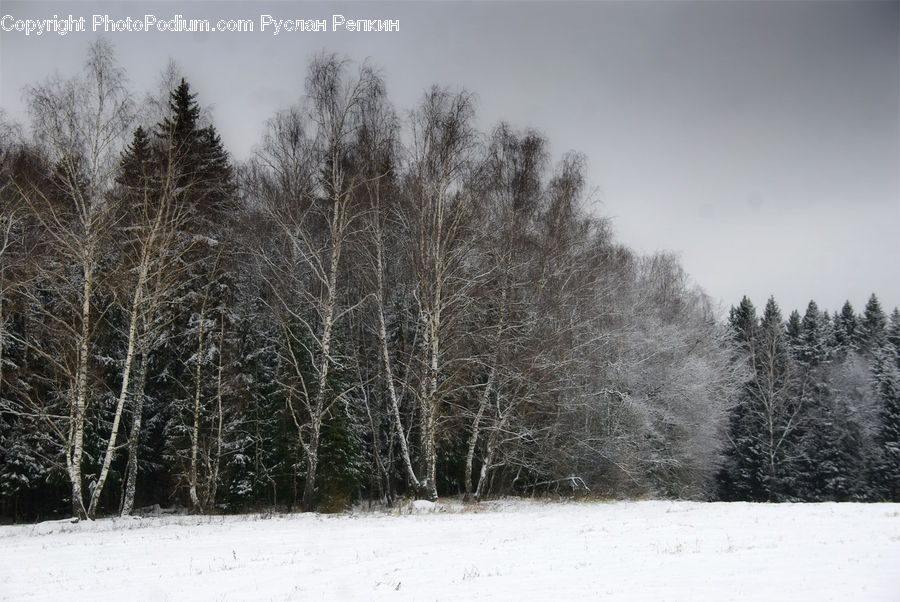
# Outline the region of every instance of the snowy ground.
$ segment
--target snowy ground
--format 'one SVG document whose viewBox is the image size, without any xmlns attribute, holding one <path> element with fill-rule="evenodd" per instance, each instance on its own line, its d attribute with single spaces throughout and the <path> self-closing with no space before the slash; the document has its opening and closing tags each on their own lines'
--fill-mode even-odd
<svg viewBox="0 0 900 602">
<path fill-rule="evenodd" d="M 504 500 L 467 508 L 456 502 L 408 505 L 401 512 L 362 512 L 333 516 L 302 515 L 223 517 L 175 516 L 73 524 L 63 521 L 0 528 L 0 598 L 20 600 L 405 600 L 713 600 L 900 600 L 900 504 L 819 504 L 771 505 L 658 502 L 602 503 L 549 503 Z"/>
</svg>

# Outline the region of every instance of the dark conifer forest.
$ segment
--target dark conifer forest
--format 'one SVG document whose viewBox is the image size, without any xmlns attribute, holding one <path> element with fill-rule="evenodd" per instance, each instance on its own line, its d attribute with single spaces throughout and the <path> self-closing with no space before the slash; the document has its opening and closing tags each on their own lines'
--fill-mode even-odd
<svg viewBox="0 0 900 602">
<path fill-rule="evenodd" d="M 550 142 L 536 130 L 518 130 L 505 123 L 480 131 L 472 93 L 438 86 L 426 88 L 416 107 L 394 107 L 377 66 L 322 53 L 310 62 L 297 104 L 272 115 L 249 161 L 234 162 L 225 150 L 204 92 L 170 67 L 159 94 L 138 101 L 108 44 L 92 45 L 83 74 L 37 83 L 26 91 L 31 126 L 0 122 L 0 520 L 127 515 L 154 504 L 205 513 L 275 510 L 340 511 L 357 502 L 458 495 L 472 501 L 502 495 L 767 501 L 879 501 L 896 499 L 900 486 L 900 312 L 882 307 L 874 293 L 861 312 L 847 304 L 832 313 L 812 302 L 800 311 L 738 299 L 726 318 L 668 252 L 643 257 L 614 239 L 609 221 L 596 213 L 586 186 L 585 158 L 572 152 L 553 162 Z"/>
</svg>

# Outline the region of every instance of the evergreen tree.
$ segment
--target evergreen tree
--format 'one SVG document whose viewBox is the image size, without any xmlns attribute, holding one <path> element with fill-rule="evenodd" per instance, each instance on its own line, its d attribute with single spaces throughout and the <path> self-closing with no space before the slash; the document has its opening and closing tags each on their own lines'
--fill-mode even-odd
<svg viewBox="0 0 900 602">
<path fill-rule="evenodd" d="M 825 314 L 819 311 L 818 306 L 814 301 L 810 301 L 802 321 L 797 356 L 801 363 L 808 368 L 813 368 L 828 359 L 828 328 L 830 323 Z"/>
<path fill-rule="evenodd" d="M 866 305 L 860 326 L 861 334 L 861 349 L 868 354 L 874 354 L 883 343 L 886 335 L 887 319 L 874 292 L 870 297 Z"/>
<path fill-rule="evenodd" d="M 756 366 L 760 327 L 755 308 L 745 295 L 738 306 L 730 308 L 729 325 L 736 348 L 740 350 L 741 360 L 747 362 L 751 369 L 750 378 L 744 385 L 732 410 L 729 423 L 729 444 L 725 451 L 725 463 L 718 477 L 722 498 L 730 500 L 764 500 L 768 498 L 766 476 L 766 452 L 760 436 L 759 414 L 756 405 L 758 387 Z"/>
<path fill-rule="evenodd" d="M 744 296 L 738 306 L 731 308 L 729 316 L 729 324 L 735 341 L 742 347 L 749 350 L 756 338 L 759 325 L 755 307 L 747 296 Z"/>
<path fill-rule="evenodd" d="M 828 358 L 828 351 L 825 315 L 819 310 L 817 302 L 810 300 L 794 339 L 792 353 L 796 362 L 796 378 L 795 402 L 799 410 L 796 415 L 796 436 L 791 442 L 790 454 L 792 461 L 785 489 L 791 499 L 815 498 L 818 465 L 812 459 L 822 454 L 810 447 L 820 444 L 815 417 L 824 414 L 827 410 L 828 387 L 825 381 L 826 371 L 821 366 Z M 819 426 L 829 421 L 824 418 L 818 422 Z"/>
<path fill-rule="evenodd" d="M 871 366 L 873 380 L 880 407 L 880 422 L 877 437 L 880 454 L 873 481 L 881 499 L 892 500 L 900 500 L 900 312 L 896 309 L 891 313 L 890 326 L 882 335 L 884 344 L 875 351 Z M 875 317 L 872 321 L 876 328 L 878 323 L 877 312 L 873 311 Z"/>
<path fill-rule="evenodd" d="M 321 461 L 322 463 L 319 476 L 319 510 L 326 512 L 338 512 L 348 508 L 366 479 L 369 466 L 365 454 L 365 446 L 362 425 L 353 420 L 347 404 L 338 404 L 332 411 L 322 430 Z"/>
<path fill-rule="evenodd" d="M 791 313 L 788 320 L 786 330 L 788 345 L 793 357 L 796 358 L 799 356 L 799 352 L 801 345 L 802 319 L 799 312 L 795 309 Z"/>
<path fill-rule="evenodd" d="M 120 170 L 117 180 L 127 187 L 136 187 L 144 183 L 144 179 L 154 166 L 153 153 L 151 146 L 151 138 L 143 126 L 138 126 L 134 131 L 131 144 L 124 151 L 120 166 Z"/>
<path fill-rule="evenodd" d="M 833 346 L 838 353 L 843 354 L 858 350 L 860 338 L 860 330 L 859 321 L 848 299 L 843 305 L 840 312 L 835 314 L 833 320 Z"/>
<path fill-rule="evenodd" d="M 172 296 L 171 312 L 163 321 L 168 325 L 160 337 L 162 346 L 156 358 L 163 377 L 153 381 L 152 397 L 169 400 L 157 423 L 162 430 L 165 470 L 189 493 L 191 506 L 196 510 L 212 502 L 216 496 L 227 429 L 219 430 L 219 424 L 227 411 L 223 406 L 222 393 L 229 388 L 219 377 L 222 364 L 231 361 L 219 339 L 230 339 L 234 322 L 228 310 L 234 305 L 236 262 L 234 239 L 238 234 L 231 225 L 237 217 L 236 188 L 229 158 L 213 125 L 204 125 L 200 106 L 188 83 L 183 78 L 169 96 L 168 113 L 155 127 L 158 163 L 156 169 L 174 184 L 168 191 L 183 208 L 183 217 L 174 243 L 182 276 Z M 202 481 L 205 492 L 197 493 Z"/>
<path fill-rule="evenodd" d="M 208 228 L 220 225 L 224 217 L 234 208 L 233 197 L 236 188 L 230 161 L 215 127 L 211 124 L 201 127 L 201 109 L 196 99 L 197 95 L 190 91 L 190 85 L 182 78 L 180 84 L 171 92 L 168 105 L 169 113 L 156 127 L 156 136 L 163 144 L 163 149 L 175 175 L 176 189 L 185 196 L 188 209 L 196 225 Z"/>
<path fill-rule="evenodd" d="M 895 307 L 890 317 L 886 334 L 887 342 L 896 349 L 900 350 L 900 309 Z"/>
<path fill-rule="evenodd" d="M 157 135 L 164 139 L 171 136 L 171 144 L 178 154 L 188 155 L 191 151 L 189 147 L 195 144 L 198 138 L 200 111 L 199 105 L 196 101 L 196 94 L 191 94 L 189 85 L 183 77 L 178 86 L 171 91 L 168 105 L 170 114 L 164 118 L 157 130 Z"/>
<path fill-rule="evenodd" d="M 851 404 L 853 400 L 843 396 L 837 395 L 823 386 L 814 406 L 807 408 L 802 438 L 798 446 L 798 458 L 794 472 L 794 497 L 804 501 L 842 501 L 866 499 L 865 467 L 863 431 Z"/>
</svg>

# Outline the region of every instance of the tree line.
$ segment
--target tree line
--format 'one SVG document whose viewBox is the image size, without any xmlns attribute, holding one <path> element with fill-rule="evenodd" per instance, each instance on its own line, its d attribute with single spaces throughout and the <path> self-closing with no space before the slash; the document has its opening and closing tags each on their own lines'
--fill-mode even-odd
<svg viewBox="0 0 900 602">
<path fill-rule="evenodd" d="M 338 510 L 355 501 L 458 494 L 475 501 L 489 495 L 553 493 L 707 499 L 882 499 L 897 467 L 897 311 L 872 336 L 855 315 L 852 343 L 835 343 L 837 328 L 824 315 L 783 325 L 776 306 L 759 320 L 746 299 L 722 325 L 710 301 L 669 253 L 641 256 L 614 240 L 608 222 L 593 213 L 585 186 L 585 159 L 572 152 L 553 165 L 547 140 L 537 131 L 499 124 L 489 132 L 478 131 L 473 95 L 433 85 L 410 112 L 393 107 L 378 69 L 323 53 L 311 60 L 300 100 L 272 116 L 249 161 L 232 162 L 190 83 L 169 66 L 158 93 L 136 102 L 108 44 L 92 45 L 82 75 L 52 79 L 27 90 L 31 130 L 4 121 L 0 140 L 0 511 L 6 519 L 24 520 L 61 515 L 91 518 L 156 504 L 209 513 L 267 508 Z M 826 456 L 836 476 L 822 477 Z"/>
<path fill-rule="evenodd" d="M 900 493 L 900 312 L 896 309 L 887 317 L 874 293 L 859 316 L 848 301 L 831 317 L 812 300 L 802 317 L 795 309 L 785 321 L 774 298 L 769 299 L 760 318 L 748 297 L 731 310 L 729 320 L 737 353 L 751 369 L 732 411 L 729 429 L 730 444 L 720 478 L 723 499 L 761 501 L 872 501 L 896 499 Z"/>
</svg>

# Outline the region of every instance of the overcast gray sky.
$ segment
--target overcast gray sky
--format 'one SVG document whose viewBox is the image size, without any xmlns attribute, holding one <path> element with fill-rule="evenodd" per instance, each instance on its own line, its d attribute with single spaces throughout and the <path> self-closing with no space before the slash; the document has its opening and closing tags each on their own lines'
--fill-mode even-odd
<svg viewBox="0 0 900 602">
<path fill-rule="evenodd" d="M 226 145 L 238 160 L 249 156 L 267 118 L 299 99 L 308 58 L 324 48 L 358 60 L 369 58 L 383 68 L 393 102 L 402 110 L 413 108 L 424 89 L 434 83 L 466 88 L 478 94 L 479 122 L 485 132 L 502 119 L 519 128 L 535 127 L 548 137 L 556 158 L 571 149 L 586 154 L 597 213 L 612 218 L 619 240 L 642 252 L 669 250 L 678 253 L 692 278 L 726 308 L 746 294 L 759 306 L 773 293 L 786 314 L 813 299 L 832 312 L 848 298 L 860 312 L 871 291 L 877 293 L 888 310 L 900 301 L 900 2 L 755 1 L 633 2 L 129 2 L 0 2 L 0 14 L 22 19 L 85 16 L 88 32 L 65 35 L 0 31 L 0 106 L 14 119 L 25 120 L 22 89 L 58 71 L 63 76 L 79 70 L 91 40 L 91 16 L 173 19 L 248 19 L 254 21 L 254 33 L 121 32 L 107 34 L 139 97 L 154 88 L 170 57 L 175 60 L 211 113 Z M 260 15 L 283 19 L 327 19 L 330 30 L 332 16 L 400 20 L 399 32 L 260 32 Z"/>
</svg>

